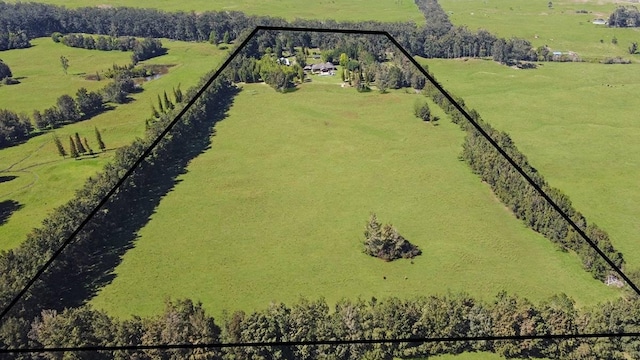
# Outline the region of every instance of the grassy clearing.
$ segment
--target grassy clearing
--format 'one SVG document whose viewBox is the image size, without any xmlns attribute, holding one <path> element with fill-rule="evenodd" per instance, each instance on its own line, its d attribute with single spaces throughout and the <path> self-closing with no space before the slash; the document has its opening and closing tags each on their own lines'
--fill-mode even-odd
<svg viewBox="0 0 640 360">
<path fill-rule="evenodd" d="M 452 22 L 457 25 L 464 25 L 473 30 L 484 28 L 502 37 L 515 36 L 528 39 L 535 46 L 549 45 L 554 51 L 575 51 L 584 58 L 601 58 L 609 56 L 620 56 L 637 60 L 639 55 L 632 56 L 628 54 L 627 49 L 631 42 L 640 40 L 640 33 L 638 29 L 614 29 L 601 25 L 595 25 L 591 22 L 597 18 L 607 19 L 616 7 L 630 2 L 608 0 L 596 1 L 556 0 L 552 1 L 553 7 L 549 9 L 547 0 L 439 0 L 440 5 L 447 11 Z M 618 39 L 618 46 L 610 42 L 614 36 Z M 575 12 L 579 10 L 588 10 L 587 14 Z"/>
<path fill-rule="evenodd" d="M 91 91 L 99 89 L 107 84 L 107 80 L 101 81 L 89 81 L 84 76 L 109 69 L 115 63 L 121 65 L 130 63 L 131 52 L 110 51 L 106 52 L 68 47 L 60 43 L 55 43 L 49 38 L 39 38 L 32 40 L 32 48 L 4 51 L 0 53 L 0 58 L 9 65 L 15 78 L 19 79 L 20 84 L 9 86 L 0 86 L 0 107 L 18 112 L 25 112 L 30 115 L 35 110 L 43 110 L 55 104 L 58 97 L 64 94 L 69 94 L 73 97 L 79 88 L 84 87 Z M 64 74 L 60 59 L 60 55 L 69 58 L 69 66 L 68 73 Z"/>
<path fill-rule="evenodd" d="M 263 308 L 272 300 L 290 303 L 301 297 L 324 297 L 331 303 L 343 297 L 413 296 L 462 290 L 488 300 L 504 289 L 538 300 L 563 291 L 585 305 L 616 297 L 618 293 L 596 281 L 581 269 L 577 256 L 556 251 L 549 241 L 525 228 L 494 197 L 488 187 L 471 174 L 466 164 L 458 160 L 463 134 L 457 127 L 445 120 L 437 128 L 417 120 L 411 112 L 417 96 L 401 92 L 360 94 L 333 84 L 310 84 L 291 94 L 278 94 L 264 84 L 246 85 L 233 104 L 229 117 L 217 125 L 211 149 L 194 159 L 176 187 L 161 202 L 150 222 L 140 232 L 134 248 L 128 251 L 116 272 L 117 277 L 92 300 L 94 305 L 118 316 L 147 315 L 161 311 L 164 297 L 187 297 L 201 301 L 217 317 L 225 310 L 249 310 Z M 425 251 L 412 265 L 408 260 L 386 263 L 361 253 L 362 232 L 370 211 L 375 211 L 383 222 L 391 221 L 405 237 Z M 433 106 L 436 115 L 445 116 Z"/>
<path fill-rule="evenodd" d="M 151 104 L 155 104 L 157 95 L 180 85 L 184 90 L 196 84 L 204 73 L 217 67 L 226 54 L 210 45 L 163 40 L 165 47 L 169 48 L 168 54 L 148 61 L 148 63 L 175 64 L 167 74 L 158 79 L 145 83 L 143 92 L 132 95 L 133 101 L 85 121 L 54 130 L 68 149 L 68 136 L 76 132 L 86 137 L 94 150 L 98 150 L 94 136 L 94 127 L 99 127 L 107 146 L 110 150 L 96 158 L 79 161 L 59 158 L 50 133 L 34 137 L 24 144 L 0 150 L 0 171 L 11 167 L 8 171 L 2 172 L 1 176 L 17 176 L 13 180 L 0 183 L 0 202 L 11 199 L 20 203 L 22 207 L 12 215 L 6 223 L 0 226 L 0 250 L 17 246 L 32 228 L 37 226 L 52 209 L 68 201 L 85 180 L 104 166 L 111 158 L 115 148 L 129 144 L 137 136 L 142 136 L 144 131 L 144 119 L 150 115 Z M 0 107 L 20 111 L 27 106 L 44 108 L 54 105 L 57 97 L 65 93 L 74 93 L 77 88 L 95 82 L 83 80 L 71 81 L 75 76 L 71 75 L 58 77 L 51 74 L 50 67 L 43 70 L 34 65 L 28 65 L 28 78 L 34 85 L 43 83 L 61 91 L 52 95 L 47 92 L 28 92 L 21 89 L 26 83 L 9 87 L 0 87 L 2 91 L 9 89 L 13 92 L 10 100 L 0 95 Z M 49 50 L 48 46 L 38 46 L 28 49 L 3 52 L 2 56 L 19 58 L 26 51 L 44 64 L 54 64 L 57 71 L 63 72 L 59 66 L 58 53 Z M 79 49 L 70 50 L 79 50 L 78 54 L 91 53 L 84 57 L 85 62 L 76 61 L 76 66 L 80 68 L 92 66 L 92 55 L 108 57 L 110 53 Z M 46 39 L 36 39 L 36 44 L 54 43 Z M 113 52 L 122 56 L 128 61 L 128 53 Z M 74 57 L 69 56 L 72 70 Z M 110 62 L 104 61 L 104 66 L 111 66 Z M 107 82 L 101 81 L 99 88 Z M 16 68 L 16 76 L 21 76 Z M 70 49 L 59 44 L 54 45 Z"/>
<path fill-rule="evenodd" d="M 414 21 L 418 23 L 424 23 L 424 18 L 412 0 L 386 0 L 378 1 L 354 0 L 324 0 L 305 2 L 290 0 L 255 1 L 249 0 L 222 0 L 218 1 L 198 0 L 192 0 L 179 2 L 168 0 L 144 0 L 133 2 L 125 0 L 44 0 L 39 2 L 72 7 L 97 6 L 152 8 L 168 11 L 193 11 L 200 12 L 209 10 L 226 11 L 240 11 L 253 15 L 263 15 L 284 18 L 290 20 L 297 18 L 318 19 L 332 19 L 340 21 L 355 21 L 374 20 L 391 22 L 396 21 Z"/>
<path fill-rule="evenodd" d="M 615 247 L 622 251 L 630 268 L 640 268 L 640 227 L 637 220 L 640 216 L 640 194 L 637 187 L 640 176 L 640 145 L 637 140 L 640 135 L 640 127 L 635 120 L 639 103 L 634 95 L 640 90 L 640 78 L 639 65 L 613 66 L 594 64 L 568 64 L 546 63 L 537 70 L 526 71 L 510 69 L 492 62 L 479 60 L 459 61 L 428 60 L 427 64 L 444 86 L 452 92 L 463 97 L 468 105 L 478 110 L 483 118 L 509 134 L 534 166 L 542 173 L 551 184 L 569 195 L 576 208 L 609 233 Z"/>
</svg>

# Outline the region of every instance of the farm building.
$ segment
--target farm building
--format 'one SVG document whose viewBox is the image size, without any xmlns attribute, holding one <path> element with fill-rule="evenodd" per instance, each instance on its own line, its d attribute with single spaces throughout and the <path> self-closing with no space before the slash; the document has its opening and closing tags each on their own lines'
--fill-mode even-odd
<svg viewBox="0 0 640 360">
<path fill-rule="evenodd" d="M 592 22 L 593 24 L 598 25 L 606 25 L 607 23 L 607 21 L 601 18 L 597 18 L 599 19 L 594 19 Z"/>
</svg>

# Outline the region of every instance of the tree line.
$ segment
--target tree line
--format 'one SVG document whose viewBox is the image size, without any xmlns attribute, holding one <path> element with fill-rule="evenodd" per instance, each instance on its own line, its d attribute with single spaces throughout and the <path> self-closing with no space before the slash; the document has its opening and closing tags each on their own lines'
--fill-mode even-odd
<svg viewBox="0 0 640 360">
<path fill-rule="evenodd" d="M 428 83 L 425 88 L 427 95 L 449 115 L 454 123 L 459 124 L 466 134 L 463 146 L 462 158 L 466 161 L 474 172 L 480 176 L 483 181 L 489 184 L 492 190 L 513 213 L 517 218 L 522 220 L 526 226 L 541 234 L 556 244 L 564 251 L 572 250 L 581 258 L 583 267 L 597 279 L 604 280 L 609 276 L 617 276 L 597 253 L 548 203 L 498 152 L 458 111 L 432 84 Z M 624 262 L 622 254 L 614 248 L 606 232 L 594 224 L 589 224 L 584 216 L 574 208 L 569 198 L 558 189 L 551 187 L 540 173 L 528 163 L 526 156 L 520 152 L 508 134 L 495 129 L 481 118 L 477 111 L 467 108 L 462 99 L 456 99 L 482 128 L 533 180 L 589 237 L 618 267 L 623 268 Z"/>
<path fill-rule="evenodd" d="M 35 129 L 40 131 L 57 128 L 65 124 L 69 124 L 88 119 L 107 110 L 105 103 L 110 102 L 121 104 L 126 102 L 128 94 L 137 91 L 133 80 L 129 78 L 116 76 L 116 78 L 99 91 L 89 91 L 85 88 L 80 88 L 76 93 L 75 98 L 66 94 L 59 97 L 54 105 L 41 111 L 34 110 L 31 117 L 25 113 L 18 114 L 10 110 L 0 109 L 0 149 L 17 144 L 28 139 Z"/>
<path fill-rule="evenodd" d="M 225 42 L 233 41 L 257 25 L 286 26 L 295 26 L 315 28 L 326 28 L 380 30 L 388 31 L 412 54 L 430 58 L 479 57 L 494 55 L 494 44 L 499 38 L 485 30 L 473 32 L 464 27 L 457 27 L 452 24 L 436 0 L 414 0 L 426 18 L 426 25 L 417 25 L 412 22 L 385 23 L 370 21 L 354 23 L 329 20 L 308 20 L 298 19 L 288 22 L 283 19 L 261 16 L 248 16 L 240 12 L 228 11 L 221 12 L 209 11 L 200 13 L 190 12 L 168 13 L 153 9 L 89 7 L 74 9 L 35 3 L 0 3 L 0 34 L 28 34 L 29 38 L 48 36 L 56 32 L 65 34 L 76 33 L 103 34 L 113 37 L 132 36 L 147 38 L 166 38 L 188 41 L 218 41 L 218 34 L 225 34 Z M 312 32 L 286 33 L 287 41 L 280 43 L 302 47 L 337 48 L 345 37 L 339 34 L 323 34 Z M 385 39 L 379 36 L 360 36 L 371 54 L 383 54 L 390 44 Z M 277 48 L 275 32 L 261 32 L 256 40 L 256 51 L 259 44 L 266 47 Z M 518 60 L 518 52 L 507 53 L 507 58 Z M 505 48 L 500 48 L 500 57 L 504 58 Z"/>
<path fill-rule="evenodd" d="M 217 320 L 208 315 L 200 304 L 187 299 L 166 302 L 163 313 L 152 317 L 121 320 L 87 306 L 58 311 L 45 309 L 31 322 L 27 340 L 32 346 L 58 347 L 85 346 L 114 346 L 174 344 L 268 342 L 342 340 L 363 340 L 508 336 L 565 335 L 584 333 L 638 332 L 638 300 L 617 300 L 588 309 L 577 309 L 573 300 L 562 293 L 536 304 L 518 296 L 501 292 L 491 301 L 482 301 L 465 294 L 453 294 L 405 299 L 400 298 L 340 300 L 332 307 L 322 298 L 315 300 L 302 299 L 293 304 L 273 303 L 263 309 L 250 312 L 236 311 Z M 613 339 L 568 338 L 559 340 L 543 339 L 496 341 L 463 341 L 455 342 L 272 346 L 262 346 L 215 349 L 150 350 L 76 353 L 77 358 L 106 359 L 263 359 L 333 359 L 371 359 L 390 360 L 396 358 L 408 359 L 469 352 L 492 352 L 507 358 L 587 359 L 592 358 L 621 360 L 640 356 L 640 342 L 637 338 Z M 58 359 L 57 355 L 44 356 L 49 359 Z"/>
<path fill-rule="evenodd" d="M 59 32 L 55 32 L 51 35 L 53 42 L 58 42 L 70 47 L 81 48 L 92 50 L 111 51 L 115 50 L 124 51 L 133 51 L 132 62 L 135 63 L 166 54 L 167 49 L 163 47 L 160 39 L 146 38 L 140 41 L 134 37 L 124 37 L 102 36 L 94 37 L 93 35 L 71 34 L 63 35 Z"/>
</svg>

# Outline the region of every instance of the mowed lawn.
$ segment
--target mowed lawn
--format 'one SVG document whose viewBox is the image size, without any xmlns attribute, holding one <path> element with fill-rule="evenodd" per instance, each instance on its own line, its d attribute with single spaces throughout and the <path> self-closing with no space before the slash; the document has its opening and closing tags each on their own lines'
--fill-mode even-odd
<svg viewBox="0 0 640 360">
<path fill-rule="evenodd" d="M 483 28 L 499 36 L 508 38 L 515 36 L 527 39 L 536 47 L 546 45 L 557 51 L 574 51 L 586 59 L 601 59 L 608 56 L 623 56 L 637 61 L 639 55 L 631 56 L 627 50 L 631 42 L 640 42 L 640 32 L 637 28 L 617 29 L 591 23 L 596 18 L 608 19 L 609 15 L 620 5 L 631 5 L 631 2 L 612 0 L 597 0 L 584 1 L 568 0 L 552 1 L 552 8 L 548 7 L 549 0 L 438 0 L 454 25 L 463 25 L 472 30 Z M 611 41 L 615 36 L 619 42 L 616 46 Z M 584 9 L 588 13 L 577 13 Z"/>
<path fill-rule="evenodd" d="M 148 315 L 161 311 L 164 299 L 188 297 L 201 302 L 216 317 L 224 311 L 263 309 L 272 301 L 291 303 L 303 296 L 310 298 L 325 297 L 331 304 L 340 298 L 406 296 L 465 291 L 484 299 L 491 299 L 502 289 L 538 300 L 563 292 L 575 298 L 581 306 L 617 297 L 618 292 L 599 283 L 582 270 L 576 255 L 557 251 L 549 241 L 527 229 L 507 211 L 458 157 L 464 133 L 446 119 L 435 127 L 417 120 L 411 112 L 418 95 L 395 92 L 383 95 L 376 92 L 361 94 L 333 83 L 309 83 L 294 93 L 280 94 L 264 84 L 247 85 L 235 99 L 229 116 L 217 125 L 211 148 L 193 160 L 173 191 L 163 199 L 148 224 L 140 230 L 134 248 L 128 251 L 117 269 L 114 281 L 101 290 L 91 303 L 117 316 Z M 372 210 L 384 222 L 392 222 L 404 236 L 423 250 L 422 257 L 388 263 L 362 253 L 363 229 Z M 435 115 L 445 116 L 432 104 Z"/>
<path fill-rule="evenodd" d="M 169 0 L 142 0 L 138 1 L 118 0 L 44 0 L 39 2 L 70 7 L 101 6 L 151 8 L 169 11 L 194 11 L 199 12 L 211 10 L 220 11 L 241 11 L 251 15 L 257 15 L 277 17 L 293 20 L 297 18 L 316 19 L 331 19 L 341 21 L 358 21 L 373 20 L 389 22 L 400 21 L 413 21 L 417 23 L 424 23 L 424 17 L 412 0 L 379 0 L 375 1 L 359 0 L 320 0 L 307 2 L 292 0 L 218 0 L 214 1 L 206 0 L 191 0 L 178 2 Z"/>
<path fill-rule="evenodd" d="M 614 66 L 582 63 L 570 64 L 547 63 L 535 70 L 515 70 L 490 61 L 477 60 L 461 61 L 430 60 L 425 62 L 445 88 L 464 98 L 467 105 L 478 110 L 484 119 L 510 135 L 520 149 L 553 186 L 558 188 L 568 195 L 578 210 L 609 233 L 615 247 L 623 253 L 630 269 L 640 269 L 640 192 L 638 187 L 640 176 L 640 125 L 637 121 L 637 112 L 640 102 L 636 95 L 640 89 L 640 64 Z"/>
<path fill-rule="evenodd" d="M 158 94 L 162 95 L 165 90 L 169 93 L 179 85 L 184 90 L 195 85 L 205 73 L 217 67 L 226 56 L 226 52 L 205 43 L 190 43 L 164 40 L 163 45 L 169 49 L 168 54 L 148 61 L 147 63 L 176 65 L 170 68 L 168 73 L 160 78 L 143 84 L 143 92 L 131 95 L 132 101 L 88 120 L 56 129 L 55 133 L 69 151 L 68 137 L 76 132 L 85 137 L 95 151 L 99 151 L 94 134 L 94 127 L 98 127 L 108 150 L 95 158 L 85 158 L 81 160 L 63 159 L 58 155 L 52 140 L 52 131 L 39 135 L 20 145 L 0 150 L 0 176 L 9 177 L 10 181 L 0 182 L 0 202 L 11 200 L 16 201 L 21 205 L 0 228 L 0 249 L 7 249 L 19 245 L 31 229 L 39 225 L 51 210 L 67 202 L 89 177 L 97 172 L 111 159 L 116 148 L 130 144 L 135 137 L 143 137 L 146 120 L 151 115 L 151 104 L 156 104 Z M 24 111 L 52 107 L 59 96 L 66 93 L 74 95 L 79 87 L 97 89 L 106 85 L 106 81 L 85 81 L 75 72 L 89 72 L 98 69 L 104 70 L 112 65 L 115 54 L 122 58 L 120 64 L 125 64 L 129 61 L 130 53 L 96 51 L 70 48 L 54 43 L 49 39 L 36 39 L 34 48 L 6 51 L 0 55 L 7 59 L 22 59 L 22 66 L 11 66 L 16 77 L 26 77 L 21 84 L 0 87 L 0 107 L 16 111 Z M 73 50 L 77 56 L 69 55 L 70 63 L 69 75 L 65 76 L 59 64 L 59 53 L 50 50 L 49 43 L 64 50 Z M 45 90 L 37 92 L 40 83 Z"/>
</svg>

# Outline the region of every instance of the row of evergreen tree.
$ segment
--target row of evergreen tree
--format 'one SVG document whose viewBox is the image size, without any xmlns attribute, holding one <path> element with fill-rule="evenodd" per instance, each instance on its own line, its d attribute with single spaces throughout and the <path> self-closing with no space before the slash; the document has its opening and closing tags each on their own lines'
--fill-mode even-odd
<svg viewBox="0 0 640 360">
<path fill-rule="evenodd" d="M 10 34 L 25 33 L 31 38 L 51 35 L 56 32 L 69 34 L 74 33 L 105 34 L 112 37 L 131 36 L 150 38 L 168 38 L 187 41 L 217 41 L 218 34 L 225 34 L 227 42 L 236 39 L 257 25 L 286 26 L 296 26 L 314 28 L 335 28 L 389 31 L 412 54 L 427 57 L 451 58 L 465 56 L 473 57 L 494 55 L 494 47 L 497 37 L 484 30 L 473 32 L 463 27 L 454 27 L 436 0 L 414 0 L 426 16 L 426 24 L 419 26 L 412 22 L 385 23 L 370 21 L 356 23 L 299 19 L 289 22 L 279 18 L 248 16 L 240 12 L 227 11 L 221 12 L 209 11 L 201 13 L 189 12 L 167 13 L 153 9 L 117 8 L 105 8 L 91 7 L 74 9 L 35 3 L 0 3 L 0 33 Z M 280 43 L 302 47 L 337 48 L 346 37 L 338 34 L 307 32 L 285 33 L 286 40 Z M 383 54 L 390 45 L 386 39 L 380 36 L 360 36 L 371 54 Z M 259 46 L 277 48 L 276 34 L 263 31 L 255 41 L 256 53 Z M 519 60 L 521 52 L 506 53 L 508 59 Z M 500 49 L 500 58 L 504 58 L 505 47 Z M 522 43 L 530 48 L 530 44 L 523 39 Z"/>
<path fill-rule="evenodd" d="M 492 190 L 510 210 L 530 228 L 540 233 L 560 247 L 564 251 L 571 250 L 578 254 L 582 261 L 583 267 L 599 280 L 604 280 L 609 276 L 617 275 L 600 256 L 567 222 L 517 171 L 484 137 L 481 133 L 466 120 L 463 116 L 431 83 L 427 83 L 426 92 L 451 118 L 453 122 L 459 124 L 466 134 L 463 146 L 462 158 L 468 163 L 472 170 L 491 186 Z M 623 268 L 624 262 L 622 254 L 614 248 L 606 232 L 594 224 L 588 224 L 586 218 L 574 208 L 569 198 L 558 189 L 551 187 L 539 172 L 529 164 L 525 155 L 520 152 L 508 134 L 497 130 L 483 120 L 475 110 L 466 107 L 463 100 L 456 99 L 482 128 L 518 165 L 588 236 L 618 267 Z"/>
<path fill-rule="evenodd" d="M 95 154 L 93 150 L 90 146 L 86 137 L 81 140 L 80 136 L 77 131 L 74 136 L 69 136 L 69 151 L 67 152 L 60 139 L 54 134 L 53 136 L 53 140 L 59 155 L 64 158 L 68 155 L 73 158 L 78 158 L 83 155 L 93 155 Z M 101 151 L 106 151 L 106 146 L 103 141 L 100 133 L 97 127 L 95 127 L 95 133 L 96 141 Z"/>
<path fill-rule="evenodd" d="M 69 47 L 82 48 L 92 50 L 111 51 L 115 50 L 124 51 L 133 51 L 132 59 L 134 63 L 166 54 L 167 49 L 163 47 L 160 39 L 147 38 L 140 40 L 130 36 L 126 37 L 100 36 L 94 37 L 93 35 L 73 34 L 62 35 L 60 32 L 55 32 L 51 35 L 53 42 L 59 42 Z"/>
</svg>

